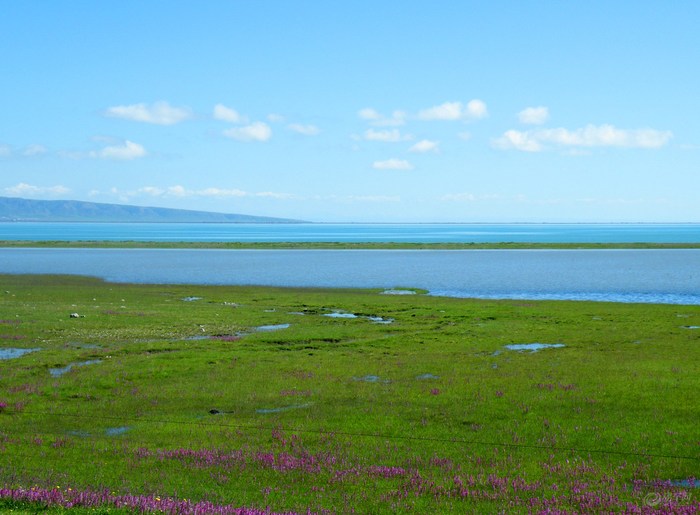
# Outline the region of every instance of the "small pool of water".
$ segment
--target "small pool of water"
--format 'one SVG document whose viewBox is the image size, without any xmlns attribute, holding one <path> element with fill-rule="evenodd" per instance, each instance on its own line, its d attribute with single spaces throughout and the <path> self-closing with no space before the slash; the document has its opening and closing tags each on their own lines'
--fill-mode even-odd
<svg viewBox="0 0 700 515">
<path fill-rule="evenodd" d="M 255 331 L 260 332 L 269 332 L 286 329 L 290 327 L 291 324 L 287 323 L 283 323 L 285 324 L 265 325 L 259 326 L 255 328 Z"/>
<path fill-rule="evenodd" d="M 108 436 L 118 436 L 123 434 L 129 431 L 131 428 L 127 426 L 122 426 L 118 427 L 107 428 L 104 433 Z"/>
<path fill-rule="evenodd" d="M 42 349 L 36 348 L 31 348 L 29 349 L 25 348 L 4 348 L 0 350 L 0 360 L 6 360 L 18 358 L 24 355 Z"/>
<path fill-rule="evenodd" d="M 521 352 L 525 351 L 536 352 L 543 349 L 552 348 L 560 348 L 566 346 L 563 344 L 557 344 L 535 343 L 529 343 L 525 344 L 512 344 L 504 346 L 508 349 Z"/>
<path fill-rule="evenodd" d="M 305 404 L 300 404 L 281 407 L 275 408 L 267 408 L 255 409 L 256 413 L 264 414 L 278 413 L 298 409 L 302 409 L 311 406 L 311 403 L 303 403 Z"/>
<path fill-rule="evenodd" d="M 48 369 L 52 377 L 58 377 L 63 375 L 68 372 L 74 367 L 79 367 L 84 366 L 101 363 L 101 360 L 97 359 L 93 360 L 88 360 L 88 361 L 72 363 L 62 368 L 54 368 Z"/>
</svg>

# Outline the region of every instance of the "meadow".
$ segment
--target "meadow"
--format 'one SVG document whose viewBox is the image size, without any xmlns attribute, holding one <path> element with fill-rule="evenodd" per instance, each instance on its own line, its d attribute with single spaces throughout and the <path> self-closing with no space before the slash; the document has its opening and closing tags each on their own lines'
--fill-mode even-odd
<svg viewBox="0 0 700 515">
<path fill-rule="evenodd" d="M 17 513 L 131 513 L 142 510 L 181 513 L 700 513 L 700 432 L 698 428 L 700 377 L 700 306 L 538 301 L 501 301 L 432 297 L 417 291 L 291 289 L 223 286 L 117 284 L 86 277 L 0 275 L 0 510 Z"/>
</svg>

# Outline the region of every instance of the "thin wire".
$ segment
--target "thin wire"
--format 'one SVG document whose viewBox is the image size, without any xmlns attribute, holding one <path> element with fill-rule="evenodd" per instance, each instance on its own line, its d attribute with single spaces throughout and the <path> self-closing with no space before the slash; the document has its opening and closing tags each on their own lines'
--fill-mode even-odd
<svg viewBox="0 0 700 515">
<path fill-rule="evenodd" d="M 668 454 L 662 454 L 604 449 L 591 449 L 572 447 L 560 447 L 532 444 L 525 444 L 455 438 L 448 438 L 421 436 L 395 435 L 315 429 L 294 428 L 281 426 L 231 424 L 227 423 L 213 424 L 202 421 L 182 421 L 131 417 L 127 416 L 123 417 L 101 416 L 100 420 L 128 420 L 140 422 L 157 423 L 179 425 L 202 426 L 213 428 L 284 430 L 285 431 L 326 435 L 330 434 L 353 437 L 372 438 L 388 440 L 402 440 L 498 447 L 521 449 L 534 449 L 555 452 L 569 452 L 610 455 L 631 456 L 654 458 L 679 459 L 685 460 L 700 461 L 700 456 L 691 456 Z M 58 416 L 95 419 L 95 417 L 86 415 L 62 413 L 54 413 L 50 414 L 25 410 L 20 413 L 42 416 Z M 26 434 L 57 434 L 26 431 Z M 93 435 L 101 437 L 112 437 L 109 435 Z"/>
</svg>

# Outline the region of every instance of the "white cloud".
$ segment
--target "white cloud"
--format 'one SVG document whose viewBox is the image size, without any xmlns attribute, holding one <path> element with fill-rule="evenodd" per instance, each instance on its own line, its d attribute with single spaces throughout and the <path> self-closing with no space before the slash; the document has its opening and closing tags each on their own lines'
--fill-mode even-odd
<svg viewBox="0 0 700 515">
<path fill-rule="evenodd" d="M 397 142 L 404 141 L 413 139 L 411 135 L 402 135 L 398 129 L 387 130 L 383 130 L 367 129 L 364 134 L 364 139 L 370 141 L 393 142 Z"/>
<path fill-rule="evenodd" d="M 57 196 L 64 195 L 70 191 L 70 189 L 61 185 L 58 185 L 50 187 L 40 187 L 24 183 L 18 183 L 17 185 L 4 188 L 4 193 L 14 196 L 37 196 L 48 195 Z"/>
<path fill-rule="evenodd" d="M 108 146 L 98 151 L 89 152 L 89 157 L 114 160 L 130 160 L 143 157 L 147 155 L 145 148 L 142 145 L 126 140 L 123 145 L 118 145 Z"/>
<path fill-rule="evenodd" d="M 0 144 L 0 157 L 10 157 L 12 154 L 12 148 L 8 145 L 4 144 Z"/>
<path fill-rule="evenodd" d="M 32 157 L 42 155 L 48 152 L 47 148 L 42 145 L 36 144 L 32 144 L 25 148 L 22 154 L 27 157 Z"/>
<path fill-rule="evenodd" d="M 484 118 L 488 116 L 488 112 L 486 104 L 482 101 L 478 99 L 474 99 L 467 103 L 466 113 L 468 118 L 475 119 L 479 119 Z"/>
<path fill-rule="evenodd" d="M 247 126 L 228 129 L 222 133 L 227 137 L 241 141 L 255 141 L 264 142 L 270 139 L 272 135 L 272 131 L 270 127 L 263 122 L 255 122 Z"/>
<path fill-rule="evenodd" d="M 291 130 L 299 134 L 310 136 L 316 135 L 320 133 L 320 131 L 317 126 L 311 125 L 305 125 L 294 123 L 287 126 L 289 130 Z"/>
<path fill-rule="evenodd" d="M 395 158 L 379 161 L 374 161 L 373 168 L 379 170 L 409 170 L 413 169 L 412 164 L 408 161 Z"/>
<path fill-rule="evenodd" d="M 110 107 L 105 111 L 105 115 L 109 117 L 121 118 L 136 121 L 161 125 L 173 125 L 192 117 L 191 111 L 186 108 L 176 107 L 170 106 L 167 102 L 161 101 L 153 104 L 149 106 L 143 103 L 131 105 Z"/>
<path fill-rule="evenodd" d="M 521 123 L 525 124 L 538 125 L 542 124 L 548 120 L 549 116 L 549 112 L 548 108 L 543 106 L 537 107 L 529 107 L 523 110 L 518 113 L 518 118 Z"/>
<path fill-rule="evenodd" d="M 222 104 L 216 104 L 213 111 L 213 115 L 215 119 L 224 121 L 232 123 L 247 123 L 247 118 L 239 113 L 234 109 L 228 107 Z"/>
<path fill-rule="evenodd" d="M 409 148 L 409 152 L 423 153 L 432 152 L 439 152 L 439 142 L 424 139 L 416 143 Z"/>
<path fill-rule="evenodd" d="M 273 113 L 272 113 L 267 116 L 268 121 L 272 122 L 273 123 L 282 123 L 286 121 L 285 117 L 281 115 Z"/>
<path fill-rule="evenodd" d="M 524 132 L 513 130 L 508 130 L 499 138 L 492 140 L 492 147 L 505 150 L 513 149 L 530 152 L 537 152 L 542 150 L 542 146 L 537 139 L 528 132 Z"/>
<path fill-rule="evenodd" d="M 358 116 L 362 119 L 370 121 L 378 120 L 383 117 L 375 110 L 371 108 L 363 108 L 358 112 Z"/>
<path fill-rule="evenodd" d="M 445 121 L 466 120 L 472 120 L 484 118 L 489 114 L 485 103 L 477 98 L 469 102 L 465 105 L 460 102 L 448 102 L 426 109 L 419 111 L 418 118 L 422 120 L 441 120 Z"/>
<path fill-rule="evenodd" d="M 537 152 L 545 149 L 544 144 L 549 144 L 562 147 L 581 147 L 585 148 L 602 147 L 636 148 L 655 149 L 666 145 L 673 135 L 671 131 L 660 131 L 652 129 L 640 129 L 632 130 L 620 129 L 608 124 L 598 126 L 590 125 L 574 130 L 569 130 L 564 128 L 542 129 L 531 131 L 520 131 L 512 130 L 506 131 L 502 137 L 493 140 L 492 144 L 495 148 Z"/>
<path fill-rule="evenodd" d="M 358 116 L 362 119 L 368 121 L 371 125 L 378 126 L 400 126 L 405 124 L 407 114 L 404 111 L 396 110 L 392 112 L 391 116 L 388 117 L 371 108 L 363 108 L 358 112 Z"/>
<path fill-rule="evenodd" d="M 165 192 L 163 189 L 151 186 L 148 186 L 137 189 L 138 193 L 141 193 L 156 197 L 162 196 Z"/>
</svg>

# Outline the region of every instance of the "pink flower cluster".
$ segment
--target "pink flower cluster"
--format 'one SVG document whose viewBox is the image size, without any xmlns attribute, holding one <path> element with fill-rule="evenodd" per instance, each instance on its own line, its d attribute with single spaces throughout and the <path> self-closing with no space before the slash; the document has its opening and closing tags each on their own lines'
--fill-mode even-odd
<svg viewBox="0 0 700 515">
<path fill-rule="evenodd" d="M 50 506 L 58 506 L 66 508 L 81 507 L 111 507 L 127 509 L 140 513 L 156 513 L 160 512 L 177 515 L 296 515 L 296 511 L 282 513 L 252 508 L 218 505 L 205 501 L 194 502 L 169 498 L 163 498 L 153 495 L 116 495 L 106 491 L 74 490 L 69 488 L 65 489 L 58 488 L 48 489 L 34 487 L 29 489 L 17 488 L 0 488 L 0 498 L 18 501 L 41 503 Z"/>
</svg>

